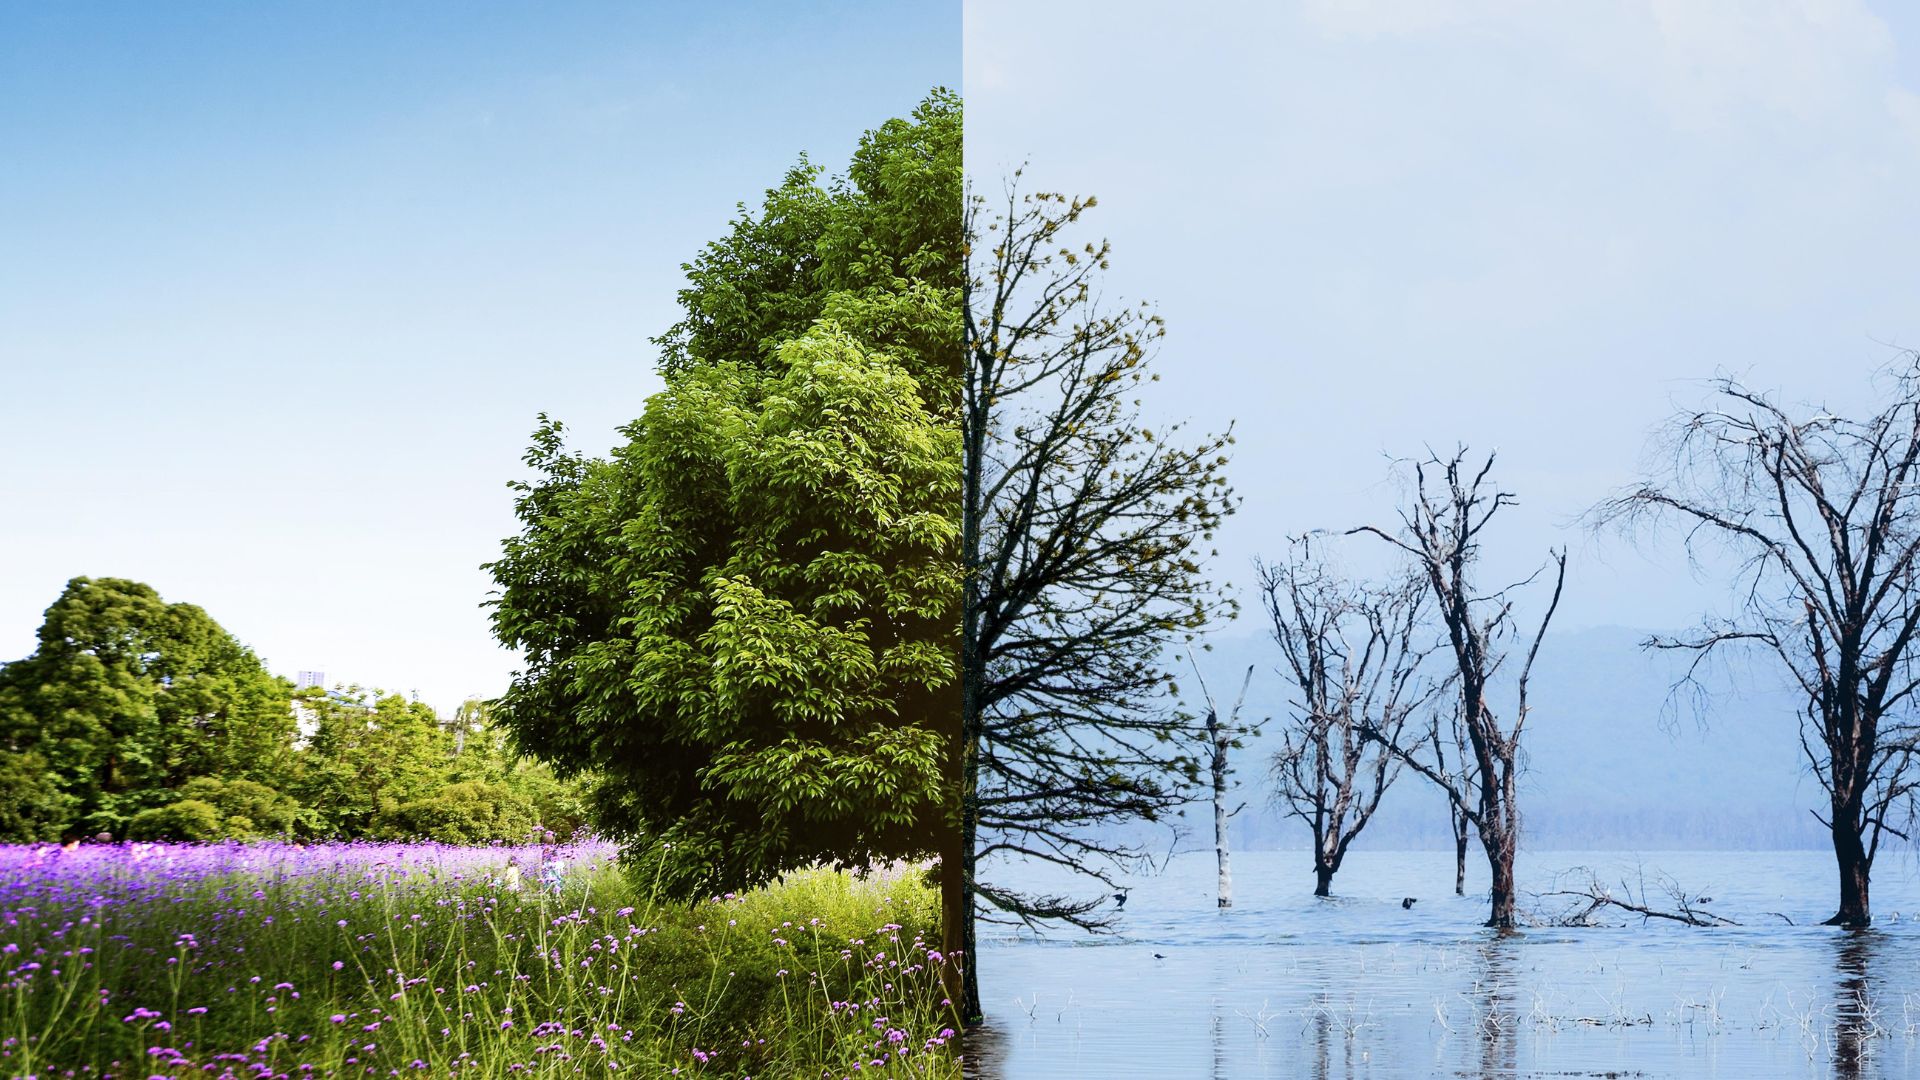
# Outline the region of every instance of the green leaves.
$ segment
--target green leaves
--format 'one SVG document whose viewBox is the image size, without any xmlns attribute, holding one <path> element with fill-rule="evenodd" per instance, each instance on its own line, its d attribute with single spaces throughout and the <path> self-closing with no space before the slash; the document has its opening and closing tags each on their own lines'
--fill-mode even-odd
<svg viewBox="0 0 1920 1080">
<path fill-rule="evenodd" d="M 0 762 L 31 760 L 47 771 L 46 791 L 27 800 L 36 809 L 14 811 L 15 822 L 0 838 L 28 839 L 55 833 L 121 832 L 134 814 L 171 799 L 170 790 L 199 776 L 269 780 L 286 772 L 292 748 L 295 723 L 288 706 L 289 685 L 267 673 L 256 656 L 196 605 L 165 602 L 151 586 L 123 579 L 76 577 L 48 610 L 34 655 L 0 667 Z"/>
<path fill-rule="evenodd" d="M 540 476 L 517 489 L 521 531 L 489 567 L 501 589 L 492 617 L 500 641 L 525 653 L 526 667 L 500 702 L 500 717 L 522 745 L 566 772 L 598 770 L 597 825 L 632 842 L 629 854 L 682 894 L 743 888 L 813 861 L 857 865 L 932 852 L 952 798 L 945 735 L 957 722 L 959 437 L 960 117 L 957 98 L 937 93 L 915 115 L 868 133 L 847 176 L 827 182 L 805 160 L 689 265 L 682 320 L 660 339 L 667 382 L 605 460 L 568 455 L 545 422 L 527 459 Z"/>
</svg>

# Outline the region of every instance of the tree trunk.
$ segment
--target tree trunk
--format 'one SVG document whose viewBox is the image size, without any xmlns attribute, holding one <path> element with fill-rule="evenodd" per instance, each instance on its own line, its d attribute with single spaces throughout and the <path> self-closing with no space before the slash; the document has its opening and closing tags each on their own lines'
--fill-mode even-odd
<svg viewBox="0 0 1920 1080">
<path fill-rule="evenodd" d="M 1316 886 L 1314 892 L 1314 896 L 1323 898 L 1330 896 L 1330 884 L 1335 872 L 1333 868 L 1321 863 L 1317 863 L 1315 869 Z"/>
<path fill-rule="evenodd" d="M 1221 733 L 1216 711 L 1210 709 L 1208 716 L 1209 737 L 1213 746 L 1212 775 L 1214 818 L 1218 876 L 1217 895 L 1217 909 L 1224 910 L 1233 906 L 1228 829 L 1229 812 L 1226 805 L 1229 788 L 1226 743 Z"/>
<path fill-rule="evenodd" d="M 1503 859 L 1489 851 L 1489 860 L 1492 879 L 1490 915 L 1486 925 L 1501 929 L 1508 929 L 1514 927 L 1514 877 L 1511 857 Z"/>
<path fill-rule="evenodd" d="M 965 842 L 962 829 L 956 827 L 944 842 L 940 854 L 941 929 L 943 958 L 939 969 L 944 991 L 949 1001 L 962 1004 L 966 999 L 967 988 L 956 960 L 967 961 L 965 970 L 971 970 L 971 958 L 966 945 L 965 936 L 969 923 L 967 916 L 968 901 L 965 872 Z"/>
<path fill-rule="evenodd" d="M 1844 927 L 1863 928 L 1871 924 L 1870 899 L 1870 861 L 1866 854 L 1859 830 L 1844 809 L 1837 808 L 1832 818 L 1831 833 L 1839 877 L 1840 899 L 1838 910 L 1825 924 Z"/>
<path fill-rule="evenodd" d="M 1218 878 L 1217 908 L 1223 910 L 1233 907 L 1231 866 L 1227 834 L 1227 820 L 1223 802 L 1216 796 L 1215 823 Z"/>
<path fill-rule="evenodd" d="M 1456 896 L 1463 896 L 1466 871 L 1469 839 L 1468 830 L 1469 823 L 1464 816 L 1454 811 L 1452 815 L 1456 858 L 1456 869 L 1455 892 Z"/>
<path fill-rule="evenodd" d="M 963 933 L 961 939 L 960 963 L 963 983 L 962 1020 L 968 1026 L 978 1024 L 983 1018 L 976 959 L 976 921 L 973 917 L 973 894 L 971 886 L 976 866 L 976 829 L 970 814 L 963 836 L 964 850 L 963 856 L 964 908 L 962 915 Z"/>
</svg>

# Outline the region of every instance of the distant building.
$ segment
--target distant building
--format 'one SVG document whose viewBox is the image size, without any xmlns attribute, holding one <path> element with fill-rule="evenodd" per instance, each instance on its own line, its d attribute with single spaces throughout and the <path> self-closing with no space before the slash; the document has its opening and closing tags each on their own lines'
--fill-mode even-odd
<svg viewBox="0 0 1920 1080">
<path fill-rule="evenodd" d="M 325 683 L 325 673 L 321 671 L 299 671 L 297 674 L 296 687 L 300 689 L 324 687 Z"/>
</svg>

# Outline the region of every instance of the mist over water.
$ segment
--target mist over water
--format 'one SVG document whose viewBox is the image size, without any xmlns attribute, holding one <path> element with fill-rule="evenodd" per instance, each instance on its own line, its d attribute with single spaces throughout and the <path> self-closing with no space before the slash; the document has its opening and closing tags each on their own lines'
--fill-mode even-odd
<svg viewBox="0 0 1920 1080">
<path fill-rule="evenodd" d="M 1521 908 L 1567 903 L 1533 895 L 1577 883 L 1560 872 L 1587 866 L 1608 882 L 1665 874 L 1740 926 L 1706 930 L 1607 912 L 1605 928 L 1535 927 L 1504 935 L 1485 929 L 1485 870 L 1471 854 L 1466 897 L 1454 897 L 1451 852 L 1355 852 L 1334 882 L 1335 898 L 1316 900 L 1306 852 L 1252 852 L 1234 855 L 1236 907 L 1215 910 L 1212 852 L 1177 854 L 1161 872 L 1124 878 L 1129 898 L 1111 935 L 1092 936 L 1070 929 L 1039 936 L 1022 929 L 983 926 L 979 960 L 987 1027 L 970 1043 L 968 1075 L 1003 1080 L 1050 1077 L 1603 1077 L 1901 1077 L 1920 1074 L 1920 875 L 1910 857 L 1884 852 L 1875 873 L 1875 928 L 1855 933 L 1814 925 L 1831 913 L 1835 890 L 1831 856 L 1815 852 L 1521 852 Z M 1058 889 L 1071 883 L 1051 868 L 992 867 L 994 880 Z"/>
</svg>

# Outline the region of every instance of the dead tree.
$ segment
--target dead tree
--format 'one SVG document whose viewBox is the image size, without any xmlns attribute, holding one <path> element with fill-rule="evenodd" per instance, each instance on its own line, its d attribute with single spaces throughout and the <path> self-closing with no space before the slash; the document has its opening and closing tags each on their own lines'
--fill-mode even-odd
<svg viewBox="0 0 1920 1080">
<path fill-rule="evenodd" d="M 1272 756 L 1273 799 L 1287 815 L 1300 819 L 1312 830 L 1315 896 L 1326 896 L 1349 848 L 1370 821 L 1402 765 L 1398 755 L 1409 721 L 1426 707 L 1438 685 L 1422 678 L 1421 668 L 1428 649 L 1418 643 L 1425 589 L 1416 578 L 1381 586 L 1344 578 L 1328 566 L 1310 537 L 1293 540 L 1288 557 L 1278 565 L 1256 564 L 1260 593 L 1288 677 L 1295 692 L 1282 747 Z"/>
<path fill-rule="evenodd" d="M 1220 719 L 1218 706 L 1207 687 L 1196 662 L 1194 670 L 1206 706 L 1205 733 L 1213 800 L 1213 813 L 1217 871 L 1217 908 L 1223 910 L 1233 907 L 1233 897 L 1228 825 L 1245 805 L 1227 810 L 1231 788 L 1230 750 L 1241 747 L 1243 737 L 1252 733 L 1252 729 L 1241 724 L 1240 715 L 1255 667 L 1249 664 L 1238 696 L 1226 721 Z"/>
<path fill-rule="evenodd" d="M 1920 623 L 1920 356 L 1910 355 L 1887 375 L 1891 383 L 1884 408 L 1861 421 L 1809 407 L 1797 417 L 1765 395 L 1727 376 L 1714 380 L 1715 406 L 1673 417 L 1662 431 L 1665 465 L 1642 483 L 1594 509 L 1595 524 L 1627 527 L 1666 519 L 1682 524 L 1688 556 L 1701 566 L 1732 555 L 1735 615 L 1706 618 L 1693 634 L 1649 639 L 1648 647 L 1693 654 L 1679 687 L 1693 685 L 1701 664 L 1728 647 L 1757 648 L 1776 662 L 1805 696 L 1800 716 L 1802 749 L 1827 798 L 1827 814 L 1814 813 L 1829 832 L 1839 876 L 1839 903 L 1828 924 L 1858 927 L 1870 924 L 1870 872 L 1884 835 L 1909 839 L 1920 732 L 1912 717 L 1917 682 L 1913 642 Z"/>
<path fill-rule="evenodd" d="M 1489 484 L 1496 455 L 1489 454 L 1476 470 L 1468 467 L 1468 450 L 1462 446 L 1446 459 L 1434 454 L 1414 465 L 1412 503 L 1402 509 L 1397 530 L 1365 525 L 1352 531 L 1377 536 L 1410 556 L 1444 630 L 1451 661 L 1450 676 L 1470 752 L 1471 767 L 1444 772 L 1398 745 L 1383 732 L 1369 731 L 1368 736 L 1395 750 L 1398 757 L 1445 791 L 1457 812 L 1475 827 L 1491 873 L 1489 927 L 1507 928 L 1514 926 L 1515 864 L 1521 821 L 1516 797 L 1522 738 L 1529 715 L 1529 676 L 1565 586 L 1565 549 L 1551 550 L 1547 563 L 1525 581 L 1485 593 L 1476 582 L 1481 535 L 1501 509 L 1515 504 L 1515 496 Z M 1508 658 L 1507 646 L 1516 629 L 1515 595 L 1552 568 L 1552 594 L 1518 670 L 1512 719 L 1503 722 L 1490 701 L 1491 684 Z"/>
<path fill-rule="evenodd" d="M 1456 702 L 1451 710 L 1431 712 L 1425 741 L 1432 754 L 1437 773 L 1450 781 L 1443 788 L 1472 789 L 1473 754 L 1461 711 Z M 1464 895 L 1467 861 L 1472 825 L 1468 815 L 1448 796 L 1447 810 L 1455 855 L 1455 895 Z"/>
<path fill-rule="evenodd" d="M 1579 879 L 1572 887 L 1555 889 L 1539 894 L 1543 898 L 1567 898 L 1573 902 L 1559 913 L 1542 913 L 1543 920 L 1555 926 L 1593 926 L 1598 913 L 1607 908 L 1638 916 L 1643 923 L 1655 919 L 1699 927 L 1738 926 L 1737 922 L 1707 910 L 1704 905 L 1711 901 L 1700 895 L 1689 895 L 1672 877 L 1657 875 L 1653 883 L 1668 897 L 1668 906 L 1656 907 L 1644 871 L 1640 872 L 1637 884 L 1623 876 L 1617 889 L 1604 883 L 1596 872 L 1586 867 L 1576 867 L 1561 876 Z"/>
</svg>

